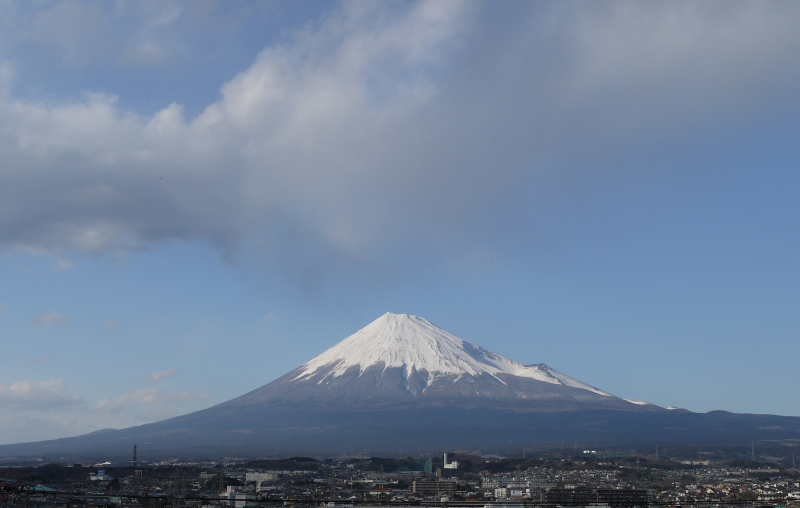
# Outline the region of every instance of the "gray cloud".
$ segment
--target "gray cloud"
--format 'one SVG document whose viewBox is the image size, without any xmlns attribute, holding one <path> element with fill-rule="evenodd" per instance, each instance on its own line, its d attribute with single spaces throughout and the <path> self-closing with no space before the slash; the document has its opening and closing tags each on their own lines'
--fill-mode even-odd
<svg viewBox="0 0 800 508">
<path fill-rule="evenodd" d="M 250 67 L 221 86 L 221 98 L 191 119 L 177 103 L 147 117 L 123 109 L 113 95 L 89 94 L 71 103 L 47 104 L 7 97 L 0 105 L 0 236 L 3 248 L 55 253 L 67 249 L 96 253 L 136 251 L 166 240 L 202 240 L 227 255 L 260 262 L 298 279 L 315 280 L 337 273 L 386 272 L 443 258 L 457 265 L 483 255 L 497 243 L 524 238 L 530 201 L 546 197 L 549 178 L 560 172 L 580 171 L 638 147 L 693 135 L 715 124 L 745 123 L 765 113 L 777 99 L 793 101 L 800 36 L 791 22 L 800 6 L 782 3 L 616 3 L 598 4 L 548 3 L 495 5 L 424 1 L 399 7 L 348 2 L 318 24 L 264 50 Z"/>
</svg>

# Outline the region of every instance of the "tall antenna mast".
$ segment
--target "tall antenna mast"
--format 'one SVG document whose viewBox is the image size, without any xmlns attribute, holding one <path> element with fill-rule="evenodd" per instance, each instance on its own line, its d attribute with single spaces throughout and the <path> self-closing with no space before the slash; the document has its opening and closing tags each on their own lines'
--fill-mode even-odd
<svg viewBox="0 0 800 508">
<path fill-rule="evenodd" d="M 756 458 L 754 446 L 754 441 L 751 440 L 751 461 L 754 462 L 756 461 Z"/>
<path fill-rule="evenodd" d="M 133 468 L 136 469 L 137 467 L 137 445 L 134 445 L 133 450 L 133 461 L 132 459 Z"/>
</svg>

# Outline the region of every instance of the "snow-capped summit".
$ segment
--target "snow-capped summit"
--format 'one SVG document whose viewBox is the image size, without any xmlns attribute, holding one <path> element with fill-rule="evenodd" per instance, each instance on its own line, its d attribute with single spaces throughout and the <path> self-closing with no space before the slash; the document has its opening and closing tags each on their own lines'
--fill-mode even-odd
<svg viewBox="0 0 800 508">
<path fill-rule="evenodd" d="M 485 374 L 506 385 L 503 374 L 586 390 L 605 396 L 610 394 L 563 374 L 543 364 L 525 365 L 496 354 L 444 331 L 423 318 L 414 315 L 386 313 L 368 325 L 297 369 L 292 380 L 297 381 L 314 378 L 319 385 L 357 368 L 359 377 L 369 370 L 378 368 L 382 371 L 394 368 L 402 368 L 406 381 L 416 373 L 424 377 L 427 385 L 432 384 L 437 377 L 454 375 L 458 378 L 464 376 L 478 377 Z"/>
<path fill-rule="evenodd" d="M 480 408 L 489 411 L 510 411 L 515 413 L 611 409 L 630 411 L 653 411 L 664 410 L 657 406 L 632 403 L 553 369 L 544 364 L 523 364 L 501 356 L 451 334 L 418 316 L 387 313 L 321 354 L 276 380 L 249 393 L 220 405 L 218 410 L 231 411 L 263 407 L 340 411 L 346 409 L 353 412 L 372 411 L 418 410 L 447 407 L 473 410 Z"/>
</svg>

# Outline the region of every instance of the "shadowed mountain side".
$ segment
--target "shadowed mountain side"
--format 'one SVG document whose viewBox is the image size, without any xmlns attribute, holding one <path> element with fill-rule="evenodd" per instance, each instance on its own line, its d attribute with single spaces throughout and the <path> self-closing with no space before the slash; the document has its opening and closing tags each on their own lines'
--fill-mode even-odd
<svg viewBox="0 0 800 508">
<path fill-rule="evenodd" d="M 249 456 L 294 453 L 334 454 L 360 451 L 387 454 L 418 452 L 447 449 L 477 449 L 500 452 L 538 446 L 553 446 L 564 441 L 590 447 L 622 445 L 626 446 L 681 445 L 731 446 L 755 440 L 800 439 L 800 418 L 765 415 L 743 415 L 719 411 L 702 414 L 679 411 L 640 412 L 636 413 L 608 410 L 500 414 L 496 412 L 461 408 L 436 408 L 376 411 L 321 411 L 279 410 L 267 412 L 243 411 L 233 421 L 223 412 L 215 411 L 218 407 L 160 422 L 116 431 L 104 431 L 77 437 L 42 442 L 0 446 L 0 456 L 40 455 L 44 449 L 50 455 L 114 456 L 127 457 L 135 443 L 143 453 L 156 457 L 240 454 Z"/>
</svg>

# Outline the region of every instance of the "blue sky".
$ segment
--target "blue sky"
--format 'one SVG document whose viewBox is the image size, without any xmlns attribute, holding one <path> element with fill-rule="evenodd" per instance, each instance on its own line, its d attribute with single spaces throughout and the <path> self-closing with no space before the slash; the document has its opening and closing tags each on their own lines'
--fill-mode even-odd
<svg viewBox="0 0 800 508">
<path fill-rule="evenodd" d="M 3 2 L 0 15 L 0 443 L 39 440 L 136 425 L 195 410 L 247 393 L 298 366 L 388 311 L 417 314 L 456 335 L 523 363 L 543 363 L 621 397 L 690 409 L 799 415 L 800 244 L 798 240 L 800 35 L 795 27 L 800 5 L 784 2 L 513 2 L 46 2 Z"/>
</svg>

